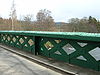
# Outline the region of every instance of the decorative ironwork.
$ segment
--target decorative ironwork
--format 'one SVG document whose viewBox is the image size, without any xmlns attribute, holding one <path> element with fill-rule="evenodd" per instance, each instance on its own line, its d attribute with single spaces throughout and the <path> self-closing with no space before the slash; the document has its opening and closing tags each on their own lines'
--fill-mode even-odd
<svg viewBox="0 0 100 75">
<path fill-rule="evenodd" d="M 92 34 L 91 35 L 90 37 L 90 33 L 89 35 L 85 33 L 83 33 L 87 35 L 85 35 L 79 36 L 78 33 L 72 33 L 74 34 L 68 33 L 69 34 L 65 33 L 61 34 L 62 33 L 56 34 L 58 33 L 48 33 L 48 34 L 44 32 L 45 33 L 41 32 L 34 33 L 28 32 L 5 32 L 7 33 L 3 32 L 0 32 L 0 40 L 1 38 L 0 42 L 7 45 L 22 49 L 35 54 L 38 53 L 39 55 L 43 55 L 48 57 L 53 58 L 57 60 L 59 60 L 70 63 L 70 64 L 74 64 L 84 67 L 90 68 L 96 70 L 100 70 L 100 36 L 96 34 L 97 35 Z M 93 35 L 95 36 L 93 37 L 92 37 Z M 96 36 L 98 37 L 95 37 Z"/>
</svg>

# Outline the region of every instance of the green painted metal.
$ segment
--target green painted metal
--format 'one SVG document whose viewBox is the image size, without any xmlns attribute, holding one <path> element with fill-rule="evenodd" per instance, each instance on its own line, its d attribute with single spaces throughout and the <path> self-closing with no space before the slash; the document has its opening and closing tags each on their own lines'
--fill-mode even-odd
<svg viewBox="0 0 100 75">
<path fill-rule="evenodd" d="M 11 46 L 21 49 L 22 49 L 29 52 L 35 53 L 35 49 L 34 51 L 35 47 L 34 45 L 36 44 L 34 44 L 35 38 L 36 37 L 30 36 L 19 35 L 9 34 L 1 34 L 1 43 Z"/>
<path fill-rule="evenodd" d="M 98 33 L 91 33 L 75 32 L 52 32 L 30 31 L 0 31 L 0 42 L 4 44 L 18 48 L 23 50 L 26 51 L 30 52 L 36 55 L 38 54 L 41 55 L 58 60 L 63 61 L 68 63 L 77 65 L 79 66 L 88 68 L 93 69 L 99 71 L 100 71 L 100 53 L 99 55 L 100 51 L 100 34 Z"/>
<path fill-rule="evenodd" d="M 48 37 L 57 38 L 61 38 L 70 39 L 81 40 L 94 41 L 100 42 L 100 38 L 99 40 L 100 34 L 96 33 L 92 33 L 78 32 L 52 32 L 38 31 L 0 31 L 0 34 L 9 34 L 22 35 L 35 36 Z"/>
</svg>

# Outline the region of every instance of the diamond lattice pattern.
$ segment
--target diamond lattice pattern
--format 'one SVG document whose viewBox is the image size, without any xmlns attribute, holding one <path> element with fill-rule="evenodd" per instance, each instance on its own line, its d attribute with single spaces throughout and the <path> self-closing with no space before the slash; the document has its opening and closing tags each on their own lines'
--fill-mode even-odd
<svg viewBox="0 0 100 75">
<path fill-rule="evenodd" d="M 87 43 L 83 43 L 77 42 L 81 47 L 83 47 L 87 45 Z"/>
<path fill-rule="evenodd" d="M 24 41 L 21 37 L 19 41 L 21 44 L 24 43 Z"/>
<path fill-rule="evenodd" d="M 66 45 L 61 48 L 68 54 L 68 55 L 76 51 L 70 44 L 66 44 Z"/>
<path fill-rule="evenodd" d="M 97 61 L 100 60 L 100 48 L 98 47 L 96 47 L 96 48 L 90 51 L 89 54 L 94 57 Z"/>
<path fill-rule="evenodd" d="M 47 41 L 44 45 L 48 50 L 52 49 L 54 47 L 52 43 L 49 41 Z"/>
<path fill-rule="evenodd" d="M 30 46 L 34 45 L 34 42 L 31 38 L 28 42 Z"/>
</svg>

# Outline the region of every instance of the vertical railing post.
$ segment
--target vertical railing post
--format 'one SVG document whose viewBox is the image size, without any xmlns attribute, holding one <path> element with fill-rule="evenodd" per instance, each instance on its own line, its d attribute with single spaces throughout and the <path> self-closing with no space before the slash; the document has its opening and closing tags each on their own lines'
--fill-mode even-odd
<svg viewBox="0 0 100 75">
<path fill-rule="evenodd" d="M 1 42 L 1 32 L 0 34 L 0 44 Z"/>
<path fill-rule="evenodd" d="M 38 55 L 41 48 L 40 45 L 41 37 L 35 36 L 35 55 Z"/>
</svg>

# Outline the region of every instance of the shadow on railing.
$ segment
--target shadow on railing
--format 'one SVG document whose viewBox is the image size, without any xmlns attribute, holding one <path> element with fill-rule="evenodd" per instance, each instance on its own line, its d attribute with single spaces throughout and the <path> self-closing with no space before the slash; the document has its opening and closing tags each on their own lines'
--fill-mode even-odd
<svg viewBox="0 0 100 75">
<path fill-rule="evenodd" d="M 91 33 L 75 32 L 48 32 L 32 31 L 0 31 L 0 42 L 7 45 L 14 47 L 19 48 L 26 51 L 33 53 L 35 55 L 39 55 L 37 54 L 41 55 L 58 60 L 60 60 L 71 64 L 75 64 L 80 66 L 85 67 L 99 71 L 100 71 L 100 47 L 99 49 L 100 45 L 100 34 L 95 33 Z"/>
</svg>

